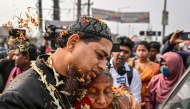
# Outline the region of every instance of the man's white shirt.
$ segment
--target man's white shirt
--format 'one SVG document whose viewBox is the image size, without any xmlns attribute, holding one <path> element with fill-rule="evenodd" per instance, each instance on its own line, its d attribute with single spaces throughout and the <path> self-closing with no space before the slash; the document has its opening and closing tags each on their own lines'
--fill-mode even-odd
<svg viewBox="0 0 190 109">
<path fill-rule="evenodd" d="M 127 74 L 125 74 L 122 76 L 119 75 L 114 68 L 113 63 L 113 57 L 110 61 L 111 66 L 110 71 L 111 74 L 113 78 L 113 85 L 118 88 L 119 87 L 121 82 L 123 83 L 124 81 L 127 87 L 128 86 L 130 90 L 130 92 L 138 102 L 139 103 L 141 103 L 141 93 L 142 83 L 140 77 L 140 76 L 137 70 L 133 68 L 133 76 L 130 86 L 129 86 Z M 127 63 L 124 64 L 124 65 L 126 69 L 126 71 L 130 71 L 130 69 Z"/>
</svg>

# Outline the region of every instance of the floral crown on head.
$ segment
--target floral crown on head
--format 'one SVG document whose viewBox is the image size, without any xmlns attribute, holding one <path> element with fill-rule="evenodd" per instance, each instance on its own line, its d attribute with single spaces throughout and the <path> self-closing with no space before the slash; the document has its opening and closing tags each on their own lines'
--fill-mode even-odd
<svg viewBox="0 0 190 109">
<path fill-rule="evenodd" d="M 29 51 L 30 46 L 29 48 L 30 45 L 29 40 L 24 40 L 21 44 L 17 45 L 17 47 L 20 53 L 22 53 L 29 54 L 28 49 Z"/>
</svg>

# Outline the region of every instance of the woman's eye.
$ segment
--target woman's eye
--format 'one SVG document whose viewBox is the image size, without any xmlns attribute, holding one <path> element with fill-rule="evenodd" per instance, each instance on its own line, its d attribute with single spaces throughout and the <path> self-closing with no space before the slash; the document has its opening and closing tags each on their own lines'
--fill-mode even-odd
<svg viewBox="0 0 190 109">
<path fill-rule="evenodd" d="M 95 90 L 87 90 L 89 91 L 86 93 L 91 94 L 93 95 L 97 93 L 97 91 Z"/>
<path fill-rule="evenodd" d="M 108 94 L 106 93 L 111 93 L 112 91 L 112 89 L 107 89 L 103 92 L 105 93 Z"/>
</svg>

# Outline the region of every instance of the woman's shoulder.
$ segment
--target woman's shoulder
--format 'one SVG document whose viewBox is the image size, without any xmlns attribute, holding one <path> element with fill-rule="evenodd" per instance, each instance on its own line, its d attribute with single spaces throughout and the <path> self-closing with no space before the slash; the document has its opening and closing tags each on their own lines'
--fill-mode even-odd
<svg viewBox="0 0 190 109">
<path fill-rule="evenodd" d="M 112 102 L 114 102 L 111 104 L 114 104 L 117 108 L 118 109 L 140 109 L 140 105 L 135 99 L 132 95 L 128 94 L 126 94 L 122 93 L 119 97 L 114 98 Z"/>
<path fill-rule="evenodd" d="M 155 74 L 158 74 L 160 71 L 160 65 L 157 63 L 150 61 L 150 62 L 149 66 L 154 69 Z"/>
<path fill-rule="evenodd" d="M 159 64 L 155 62 L 151 61 L 150 60 L 150 64 L 155 65 L 153 66 L 159 67 Z"/>
<path fill-rule="evenodd" d="M 128 65 L 132 66 L 134 61 L 137 59 L 134 57 L 131 58 L 130 57 L 127 61 Z"/>
</svg>

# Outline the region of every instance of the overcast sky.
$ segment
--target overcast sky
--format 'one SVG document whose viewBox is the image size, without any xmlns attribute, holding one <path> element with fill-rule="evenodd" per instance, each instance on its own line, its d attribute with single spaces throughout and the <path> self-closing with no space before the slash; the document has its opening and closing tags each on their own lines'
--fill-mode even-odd
<svg viewBox="0 0 190 109">
<path fill-rule="evenodd" d="M 162 26 L 161 22 L 162 18 L 162 13 L 164 6 L 164 0 L 91 0 L 93 3 L 92 7 L 102 9 L 116 11 L 119 9 L 117 8 L 123 8 L 121 12 L 150 12 L 150 24 L 119 24 L 119 31 L 120 35 L 126 35 L 137 34 L 138 36 L 140 30 L 147 30 L 148 27 L 150 27 L 155 31 L 162 31 Z M 181 29 L 190 32 L 190 20 L 189 22 L 190 16 L 190 0 L 167 0 L 167 11 L 169 11 L 169 25 L 166 26 L 166 35 L 178 29 Z M 32 12 L 32 13 L 36 14 L 36 4 L 38 0 L 0 0 L 0 8 L 1 6 L 0 15 L 0 24 L 6 23 L 8 20 L 12 20 L 12 18 L 15 14 L 18 15 L 22 12 L 22 13 L 27 11 L 26 7 L 33 7 Z M 74 11 L 70 8 L 74 8 L 74 1 L 77 2 L 77 0 L 60 0 L 61 16 L 61 20 L 64 21 L 69 21 L 74 19 L 74 14 L 75 16 L 77 12 L 73 13 Z M 53 4 L 52 0 L 42 0 L 43 8 L 44 8 L 43 13 L 43 19 L 46 20 L 52 20 L 52 12 L 53 14 L 52 8 Z M 106 21 L 107 23 L 110 27 L 112 32 L 116 34 L 117 28 L 117 23 L 115 22 Z M 82 9 L 82 13 L 86 15 L 87 9 L 87 8 L 83 6 Z M 89 0 L 82 0 L 83 4 Z M 127 7 L 129 8 L 124 8 L 122 7 Z"/>
</svg>

